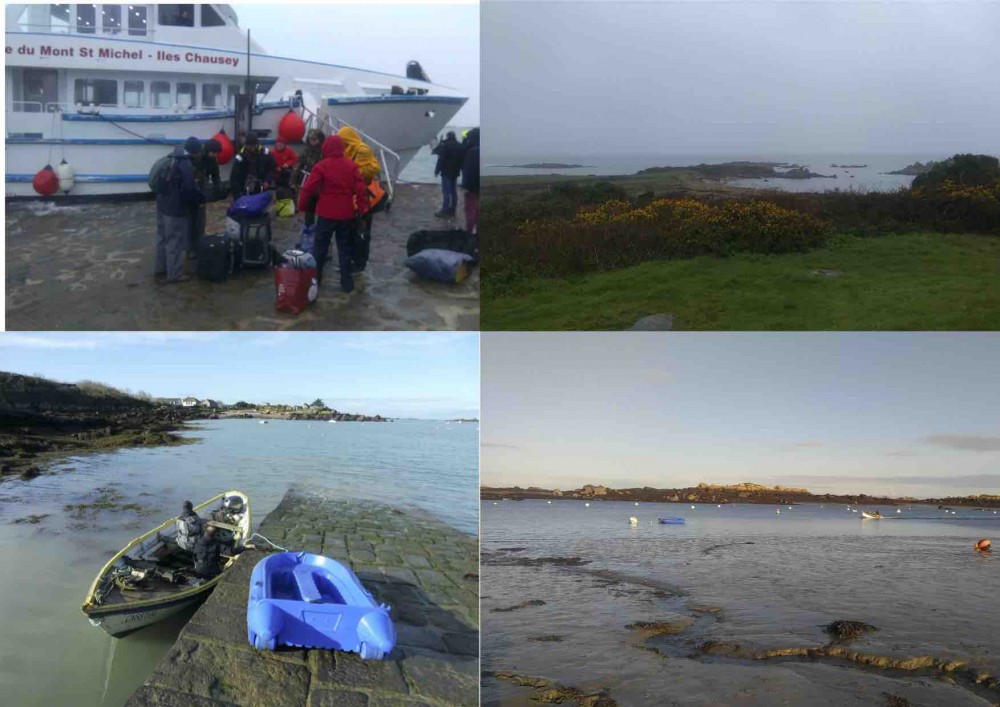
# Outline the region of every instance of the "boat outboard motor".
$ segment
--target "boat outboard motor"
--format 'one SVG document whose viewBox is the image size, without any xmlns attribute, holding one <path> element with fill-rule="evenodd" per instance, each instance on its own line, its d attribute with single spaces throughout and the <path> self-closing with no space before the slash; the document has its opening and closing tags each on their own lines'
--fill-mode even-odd
<svg viewBox="0 0 1000 707">
<path fill-rule="evenodd" d="M 225 511 L 232 514 L 238 514 L 242 512 L 244 508 L 243 498 L 237 496 L 229 496 L 224 499 L 222 506 Z"/>
<path fill-rule="evenodd" d="M 410 79 L 418 80 L 430 83 L 430 79 L 418 61 L 413 60 L 413 61 L 408 62 L 406 69 L 406 77 Z"/>
</svg>

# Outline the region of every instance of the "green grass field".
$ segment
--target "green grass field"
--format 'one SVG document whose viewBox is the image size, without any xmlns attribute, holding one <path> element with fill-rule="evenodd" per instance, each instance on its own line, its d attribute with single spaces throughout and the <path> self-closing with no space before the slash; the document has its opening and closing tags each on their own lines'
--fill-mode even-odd
<svg viewBox="0 0 1000 707">
<path fill-rule="evenodd" d="M 861 238 L 839 235 L 824 248 L 801 254 L 758 255 L 651 262 L 624 269 L 566 279 L 538 279 L 519 284 L 515 291 L 496 291 L 484 280 L 482 311 L 482 330 L 618 330 L 628 328 L 640 317 L 660 313 L 673 313 L 675 330 L 1000 330 L 1000 237 L 915 233 Z M 840 272 L 835 276 L 814 274 L 820 269 Z"/>
</svg>

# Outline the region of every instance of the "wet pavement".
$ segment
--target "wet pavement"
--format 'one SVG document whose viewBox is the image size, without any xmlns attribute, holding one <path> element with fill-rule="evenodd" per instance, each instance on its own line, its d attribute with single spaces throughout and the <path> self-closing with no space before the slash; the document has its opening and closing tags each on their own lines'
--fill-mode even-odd
<svg viewBox="0 0 1000 707">
<path fill-rule="evenodd" d="M 8 204 L 6 219 L 6 329 L 11 330 L 479 330 L 479 276 L 478 267 L 463 284 L 447 285 L 420 280 L 403 265 L 407 237 L 416 230 L 462 227 L 462 221 L 435 219 L 440 193 L 435 185 L 399 184 L 391 211 L 375 215 L 369 266 L 362 277 L 363 290 L 347 295 L 337 286 L 335 269 L 321 289 L 317 302 L 298 316 L 275 312 L 272 270 L 244 270 L 223 284 L 196 280 L 169 286 L 154 281 L 155 204 L 151 201 L 61 206 L 43 203 Z M 302 223 L 297 217 L 275 220 L 274 242 L 280 251 L 295 246 Z M 206 233 L 224 231 L 226 201 L 209 205 Z M 187 261 L 192 274 L 196 261 Z"/>
</svg>

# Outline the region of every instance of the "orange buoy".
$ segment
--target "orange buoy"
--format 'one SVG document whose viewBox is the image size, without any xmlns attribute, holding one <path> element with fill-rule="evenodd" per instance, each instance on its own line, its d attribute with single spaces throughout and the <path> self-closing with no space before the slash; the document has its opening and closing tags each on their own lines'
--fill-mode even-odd
<svg viewBox="0 0 1000 707">
<path fill-rule="evenodd" d="M 290 110 L 280 121 L 278 127 L 278 135 L 285 143 L 295 143 L 300 142 L 305 134 L 306 128 L 305 124 L 301 117 L 292 110 Z"/>
<path fill-rule="evenodd" d="M 49 196 L 55 194 L 59 188 L 59 177 L 53 169 L 51 165 L 46 165 L 43 169 L 36 173 L 32 182 L 34 190 L 39 194 L 43 196 Z"/>
<path fill-rule="evenodd" d="M 218 141 L 221 147 L 217 160 L 218 164 L 223 165 L 229 162 L 233 157 L 235 153 L 235 149 L 233 144 L 226 134 L 223 127 L 217 134 L 213 136 L 214 140 Z"/>
<path fill-rule="evenodd" d="M 975 545 L 975 550 L 980 551 L 991 551 L 991 541 L 985 538 L 979 540 Z"/>
</svg>

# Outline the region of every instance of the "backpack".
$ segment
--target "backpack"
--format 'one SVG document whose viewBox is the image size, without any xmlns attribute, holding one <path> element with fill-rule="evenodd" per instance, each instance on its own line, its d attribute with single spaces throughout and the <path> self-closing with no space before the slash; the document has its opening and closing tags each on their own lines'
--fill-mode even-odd
<svg viewBox="0 0 1000 707">
<path fill-rule="evenodd" d="M 157 194 L 165 194 L 169 189 L 170 179 L 173 166 L 173 158 L 171 153 L 160 158 L 154 162 L 149 172 L 147 182 L 151 191 Z"/>
<path fill-rule="evenodd" d="M 176 523 L 177 533 L 176 540 L 181 547 L 189 550 L 193 547 L 194 543 L 203 532 L 204 527 L 201 518 L 196 515 L 190 516 L 182 516 L 177 518 Z"/>
</svg>

